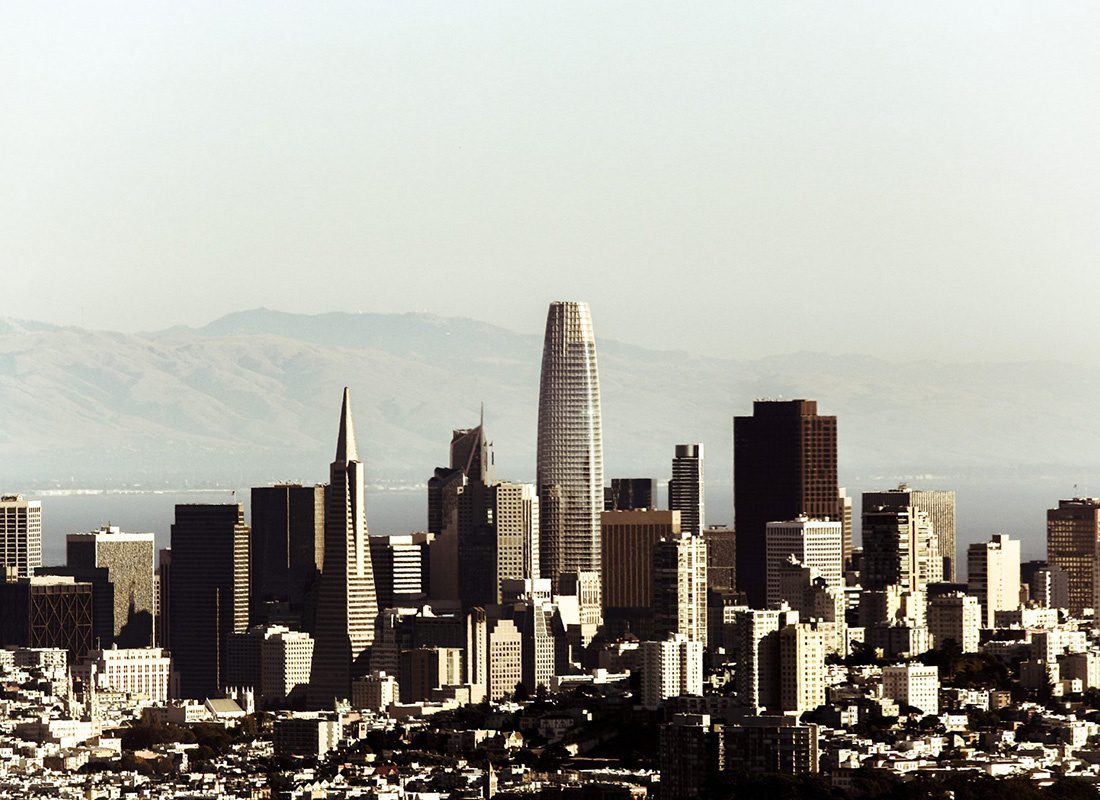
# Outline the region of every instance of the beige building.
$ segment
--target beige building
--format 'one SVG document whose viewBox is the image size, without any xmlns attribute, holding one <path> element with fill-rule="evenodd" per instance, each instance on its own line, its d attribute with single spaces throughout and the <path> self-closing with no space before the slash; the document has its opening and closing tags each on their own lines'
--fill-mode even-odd
<svg viewBox="0 0 1100 800">
<path fill-rule="evenodd" d="M 684 695 L 702 695 L 703 661 L 703 645 L 682 635 L 674 634 L 664 641 L 646 641 L 641 644 L 642 676 L 642 706 L 649 709 L 657 709 L 663 700 Z"/>
<path fill-rule="evenodd" d="M 540 575 L 539 552 L 539 507 L 536 487 L 532 484 L 504 482 L 498 482 L 489 488 L 489 501 L 493 516 L 493 524 L 496 536 L 496 581 L 497 603 L 501 602 L 500 591 L 500 581 L 511 579 L 538 579 Z"/>
<path fill-rule="evenodd" d="M 825 642 L 823 632 L 806 623 L 786 625 L 779 632 L 780 706 L 783 711 L 800 713 L 817 708 L 825 702 L 824 668 L 825 662 Z"/>
<path fill-rule="evenodd" d="M 488 622 L 488 672 L 489 698 L 494 701 L 509 698 L 513 695 L 518 684 L 522 682 L 523 674 L 523 640 L 521 632 L 512 619 L 496 619 Z"/>
<path fill-rule="evenodd" d="M 932 639 L 932 646 L 941 649 L 950 639 L 964 652 L 978 652 L 979 646 L 980 630 L 983 626 L 981 605 L 976 597 L 959 592 L 933 598 L 927 605 L 927 626 Z"/>
<path fill-rule="evenodd" d="M 169 654 L 161 648 L 140 648 L 95 650 L 90 652 L 85 662 L 75 669 L 75 673 L 92 682 L 95 689 L 121 692 L 136 698 L 143 698 L 153 704 L 162 705 L 168 701 L 170 684 L 171 662 Z"/>
<path fill-rule="evenodd" d="M 971 544 L 968 549 L 968 592 L 977 597 L 982 609 L 983 627 L 993 627 L 996 612 L 1014 610 L 1020 606 L 1021 577 L 1020 572 L 1021 559 L 1020 552 L 1020 541 L 999 533 L 993 535 L 990 541 Z"/>
<path fill-rule="evenodd" d="M 707 551 L 705 538 L 684 533 L 679 536 L 662 539 L 653 548 L 653 616 L 657 636 L 681 634 L 706 646 L 707 642 Z"/>
<path fill-rule="evenodd" d="M 827 585 L 842 589 L 844 585 L 843 568 L 843 527 L 840 521 L 818 520 L 802 516 L 790 521 L 772 521 L 767 523 L 765 534 L 767 601 L 769 607 L 782 600 L 779 584 L 780 574 L 791 557 L 806 566 L 814 569 Z"/>
<path fill-rule="evenodd" d="M 884 696 L 919 710 L 925 715 L 935 715 L 939 713 L 938 698 L 939 686 L 938 667 L 921 665 L 916 663 L 909 663 L 901 665 L 883 667 L 883 692 Z"/>
</svg>

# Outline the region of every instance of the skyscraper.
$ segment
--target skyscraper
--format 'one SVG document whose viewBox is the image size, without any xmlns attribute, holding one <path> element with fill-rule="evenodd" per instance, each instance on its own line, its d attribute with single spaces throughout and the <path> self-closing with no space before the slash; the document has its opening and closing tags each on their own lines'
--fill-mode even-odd
<svg viewBox="0 0 1100 800">
<path fill-rule="evenodd" d="M 319 586 L 309 698 L 315 708 L 330 708 L 337 699 L 350 698 L 352 678 L 369 673 L 369 649 L 373 641 L 378 610 L 364 508 L 364 469 L 358 455 L 350 403 L 350 390 L 344 388 L 336 455 L 330 467 L 330 482 L 326 490 L 325 527 L 323 565 Z"/>
<path fill-rule="evenodd" d="M 599 385 L 595 341 L 588 303 L 555 301 L 550 305 L 546 323 L 539 398 L 537 455 L 537 484 L 540 496 L 541 573 L 556 586 L 563 572 L 589 572 L 598 575 L 601 567 L 600 532 L 600 514 L 603 507 L 604 479 Z"/>
<path fill-rule="evenodd" d="M 786 401 L 755 401 L 752 416 L 734 417 L 734 499 L 737 540 L 737 578 L 740 589 L 746 593 L 750 605 L 759 608 L 764 606 L 766 596 L 765 529 L 767 522 L 794 519 L 801 515 L 819 519 L 840 517 L 841 504 L 837 479 L 837 421 L 835 416 L 818 416 L 816 401 L 800 400 Z"/>
<path fill-rule="evenodd" d="M 864 492 L 863 497 L 864 507 L 875 506 L 894 508 L 909 506 L 926 513 L 937 538 L 939 551 L 944 563 L 943 572 L 943 580 L 950 582 L 955 582 L 957 569 L 956 556 L 956 537 L 955 492 L 950 490 L 923 490 L 911 489 L 907 484 L 901 484 L 895 489 L 876 492 Z"/>
<path fill-rule="evenodd" d="M 1068 575 L 1068 608 L 1072 614 L 1081 614 L 1084 608 L 1100 608 L 1100 590 L 1095 577 L 1095 567 L 1100 549 L 1100 498 L 1076 498 L 1059 501 L 1058 508 L 1047 510 L 1047 559 L 1050 565 L 1062 568 Z"/>
<path fill-rule="evenodd" d="M 675 448 L 675 455 L 672 462 L 672 475 L 669 485 L 669 509 L 681 511 L 681 524 L 683 532 L 697 536 L 701 534 L 705 526 L 705 503 L 703 449 L 703 444 L 677 444 Z"/>
<path fill-rule="evenodd" d="M 4 572 L 13 572 L 15 578 L 28 578 L 34 576 L 36 568 L 42 566 L 42 544 L 41 501 L 25 501 L 21 495 L 2 495 L 0 499 L 0 579 L 4 579 Z"/>
<path fill-rule="evenodd" d="M 103 624 L 94 633 L 101 647 L 109 647 L 112 643 L 121 648 L 152 647 L 154 640 L 154 564 L 155 554 L 154 533 L 124 533 L 117 527 L 103 527 L 93 532 L 69 534 L 67 538 L 67 565 L 79 579 L 95 583 L 94 570 L 105 570 L 110 587 L 107 592 L 93 590 L 93 605 L 110 599 L 105 608 L 94 607 L 94 616 Z"/>
<path fill-rule="evenodd" d="M 324 525 L 324 486 L 280 485 L 251 488 L 251 511 L 252 529 L 250 618 L 252 626 L 269 622 L 268 610 L 276 607 L 281 618 L 290 618 L 308 630 L 313 628 L 313 592 L 323 561 Z"/>
<path fill-rule="evenodd" d="M 489 542 L 486 497 L 490 456 L 482 418 L 478 426 L 468 429 L 457 429 L 452 432 L 449 467 L 438 467 L 428 482 L 428 531 L 434 535 L 429 552 L 430 599 L 436 607 L 459 607 L 464 596 L 461 569 L 464 554 L 469 558 L 487 557 Z M 467 575 L 466 596 L 472 594 Z"/>
<path fill-rule="evenodd" d="M 175 667 L 179 674 L 179 689 L 182 697 L 200 699 L 218 696 L 224 680 L 226 642 L 230 633 L 246 631 L 248 624 L 249 559 L 250 528 L 244 521 L 243 507 L 239 504 L 194 504 L 175 506 L 175 520 L 171 527 L 171 555 L 169 617 L 169 631 Z"/>
</svg>

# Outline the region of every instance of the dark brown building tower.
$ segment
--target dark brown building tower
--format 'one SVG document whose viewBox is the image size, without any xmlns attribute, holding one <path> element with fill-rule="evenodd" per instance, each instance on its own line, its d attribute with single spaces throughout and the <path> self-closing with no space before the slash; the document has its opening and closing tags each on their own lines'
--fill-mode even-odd
<svg viewBox="0 0 1100 800">
<path fill-rule="evenodd" d="M 250 624 L 255 625 L 278 621 L 291 622 L 301 630 L 313 633 L 316 586 L 323 563 L 324 535 L 324 486 L 280 485 L 251 488 L 251 516 L 252 520 Z"/>
<path fill-rule="evenodd" d="M 816 401 L 798 399 L 787 401 L 754 401 L 753 416 L 734 417 L 734 488 L 735 528 L 737 537 L 736 570 L 739 588 L 746 593 L 749 605 L 764 609 L 766 597 L 765 530 L 767 522 L 793 519 L 803 514 L 813 518 L 838 518 L 837 423 L 835 416 L 818 416 Z"/>
<path fill-rule="evenodd" d="M 247 631 L 249 607 L 249 526 L 244 522 L 243 506 L 235 504 L 177 504 L 171 531 L 171 556 L 169 626 L 173 660 L 179 675 L 180 695 L 185 698 L 203 699 L 219 696 L 225 673 L 225 648 L 228 634 Z"/>
</svg>

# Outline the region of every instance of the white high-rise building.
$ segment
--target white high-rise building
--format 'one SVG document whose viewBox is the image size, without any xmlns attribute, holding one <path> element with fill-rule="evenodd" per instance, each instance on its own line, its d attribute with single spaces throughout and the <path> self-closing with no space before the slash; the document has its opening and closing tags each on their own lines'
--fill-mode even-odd
<svg viewBox="0 0 1100 800">
<path fill-rule="evenodd" d="M 663 538 L 654 546 L 652 571 L 654 624 L 657 637 L 677 633 L 707 645 L 707 551 L 705 539 L 701 536 L 684 533 L 677 537 Z"/>
<path fill-rule="evenodd" d="M 703 661 L 703 644 L 678 634 L 673 634 L 665 641 L 648 641 L 641 643 L 642 677 L 642 706 L 649 709 L 657 709 L 663 700 L 684 695 L 702 695 Z"/>
<path fill-rule="evenodd" d="M 780 703 L 782 711 L 800 713 L 814 709 L 825 703 L 825 640 L 823 631 L 805 623 L 786 625 L 779 631 Z"/>
<path fill-rule="evenodd" d="M 968 547 L 968 592 L 977 597 L 982 607 L 983 627 L 993 627 L 996 611 L 1013 610 L 1020 606 L 1021 579 L 1020 541 L 1003 534 L 993 534 L 990 541 L 973 543 Z"/>
<path fill-rule="evenodd" d="M 37 567 L 42 567 L 42 539 L 41 502 L 28 500 L 17 494 L 0 496 L 0 570 L 14 573 L 15 578 L 28 578 L 33 576 Z"/>
<path fill-rule="evenodd" d="M 556 591 L 561 574 L 588 572 L 599 578 L 601 568 L 600 515 L 603 509 L 604 479 L 600 397 L 595 340 L 588 303 L 556 301 L 550 304 L 546 323 L 539 396 L 537 458 L 537 482 L 540 505 L 540 561 L 541 575 L 552 580 Z"/>
<path fill-rule="evenodd" d="M 963 652 L 977 652 L 979 648 L 980 630 L 982 626 L 982 611 L 978 598 L 959 592 L 934 598 L 927 604 L 927 626 L 933 639 L 932 645 L 936 648 L 942 648 L 948 640 L 954 641 Z"/>
<path fill-rule="evenodd" d="M 916 708 L 926 715 L 935 715 L 939 713 L 938 698 L 939 686 L 938 667 L 921 665 L 917 663 L 907 663 L 902 665 L 884 667 L 882 675 L 883 683 L 883 694 L 899 703 Z"/>
<path fill-rule="evenodd" d="M 794 520 L 767 522 L 765 535 L 767 603 L 770 607 L 781 601 L 780 577 L 786 565 L 792 557 L 804 566 L 814 569 L 819 577 L 823 578 L 828 586 L 843 589 L 844 585 L 843 566 L 843 527 L 840 521 L 818 520 L 801 516 Z"/>
<path fill-rule="evenodd" d="M 682 531 L 697 536 L 701 535 L 705 527 L 705 503 L 703 446 L 700 442 L 693 444 L 679 444 L 675 446 L 675 454 L 672 464 L 672 475 L 669 485 L 669 510 L 680 511 Z"/>
<path fill-rule="evenodd" d="M 110 690 L 128 694 L 135 698 L 144 698 L 154 705 L 163 705 L 168 701 L 171 672 L 171 659 L 167 651 L 160 648 L 149 647 L 145 648 L 119 648 L 95 650 L 89 652 L 84 662 L 74 669 L 74 673 L 92 682 L 95 690 Z"/>
<path fill-rule="evenodd" d="M 780 659 L 779 630 L 789 624 L 799 623 L 799 614 L 784 604 L 780 608 L 767 610 L 747 609 L 736 613 L 734 626 L 735 632 L 734 657 L 737 664 L 735 675 L 735 687 L 741 703 L 758 708 L 777 708 L 780 703 Z"/>
</svg>

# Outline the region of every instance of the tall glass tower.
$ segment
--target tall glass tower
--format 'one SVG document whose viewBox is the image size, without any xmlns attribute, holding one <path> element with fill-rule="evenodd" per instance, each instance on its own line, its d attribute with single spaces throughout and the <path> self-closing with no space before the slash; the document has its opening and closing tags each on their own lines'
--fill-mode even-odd
<svg viewBox="0 0 1100 800">
<path fill-rule="evenodd" d="M 556 590 L 563 573 L 589 573 L 598 583 L 601 566 L 600 516 L 604 503 L 604 482 L 600 398 L 595 342 L 589 306 L 584 302 L 556 301 L 550 305 L 546 324 L 540 383 L 537 456 L 537 484 L 540 496 L 540 570 L 543 577 L 552 579 Z"/>
</svg>

